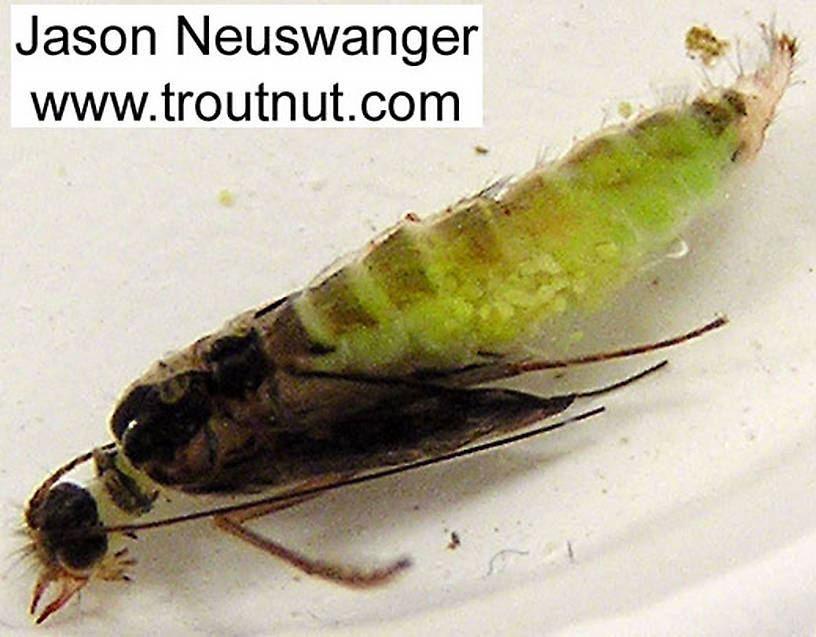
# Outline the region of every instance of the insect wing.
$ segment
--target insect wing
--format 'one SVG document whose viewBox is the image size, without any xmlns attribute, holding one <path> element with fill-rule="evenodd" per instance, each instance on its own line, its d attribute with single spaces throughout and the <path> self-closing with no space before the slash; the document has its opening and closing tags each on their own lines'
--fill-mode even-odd
<svg viewBox="0 0 816 637">
<path fill-rule="evenodd" d="M 459 448 L 481 438 L 511 432 L 563 411 L 574 401 L 573 395 L 544 398 L 513 390 L 452 388 L 431 384 L 420 385 L 414 383 L 391 389 L 392 400 L 380 400 L 376 405 L 346 415 L 336 411 L 333 418 L 323 420 L 320 426 L 307 429 L 280 430 L 272 437 L 267 436 L 252 454 L 244 454 L 240 460 L 226 467 L 205 484 L 198 484 L 187 490 L 199 492 L 234 492 L 260 489 L 272 485 L 285 488 L 331 475 L 350 475 L 436 456 Z M 353 384 L 359 394 L 383 391 L 379 384 L 356 380 L 344 382 Z M 338 379 L 312 379 L 312 383 L 325 383 L 328 392 Z"/>
</svg>

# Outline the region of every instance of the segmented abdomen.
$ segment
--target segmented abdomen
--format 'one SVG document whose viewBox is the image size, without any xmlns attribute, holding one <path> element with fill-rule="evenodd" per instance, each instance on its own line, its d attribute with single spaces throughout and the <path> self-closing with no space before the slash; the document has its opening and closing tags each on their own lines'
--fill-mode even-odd
<svg viewBox="0 0 816 637">
<path fill-rule="evenodd" d="M 546 322 L 569 308 L 590 309 L 626 281 L 647 258 L 674 238 L 685 223 L 715 191 L 740 150 L 736 124 L 741 116 L 740 99 L 728 90 L 716 99 L 700 99 L 681 108 L 659 111 L 625 128 L 610 129 L 580 144 L 559 162 L 535 169 L 505 189 L 498 197 L 476 196 L 424 221 L 406 220 L 379 243 L 341 269 L 302 292 L 294 301 L 297 313 L 309 336 L 325 350 L 309 364 L 326 371 L 399 373 L 419 369 L 448 369 L 480 360 L 479 352 L 500 352 L 546 328 Z"/>
</svg>

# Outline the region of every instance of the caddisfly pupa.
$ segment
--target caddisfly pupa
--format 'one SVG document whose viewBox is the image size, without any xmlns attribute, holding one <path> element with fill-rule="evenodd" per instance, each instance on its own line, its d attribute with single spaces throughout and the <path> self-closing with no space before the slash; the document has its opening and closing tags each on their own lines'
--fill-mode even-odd
<svg viewBox="0 0 816 637">
<path fill-rule="evenodd" d="M 246 528 L 246 520 L 312 498 L 329 488 L 453 456 L 479 439 L 504 437 L 564 411 L 582 392 L 546 397 L 483 385 L 531 371 L 631 354 L 679 342 L 722 324 L 722 320 L 668 341 L 572 361 L 544 361 L 519 358 L 518 345 L 546 330 L 549 323 L 568 310 L 591 310 L 617 290 L 673 239 L 719 190 L 729 174 L 756 155 L 788 82 L 797 48 L 793 37 L 768 31 L 768 60 L 754 72 L 741 74 L 732 86 L 707 90 L 699 97 L 643 114 L 625 126 L 607 128 L 580 143 L 559 160 L 541 165 L 514 181 L 500 183 L 424 219 L 411 215 L 336 270 L 326 273 L 304 289 L 236 317 L 218 331 L 159 361 L 123 393 L 109 420 L 114 440 L 66 464 L 38 488 L 27 505 L 25 522 L 40 568 L 30 609 L 41 623 L 93 580 L 122 580 L 134 562 L 123 545 L 130 533 L 203 515 L 214 517 L 217 527 L 311 574 L 354 586 L 369 586 L 386 581 L 409 564 L 402 559 L 368 573 L 306 557 Z M 270 490 L 271 498 L 158 522 L 138 521 L 159 507 L 159 494 L 174 492 L 233 494 Z M 85 485 L 62 479 L 76 464 L 92 459 L 97 475 Z M 48 603 L 43 598 L 52 586 L 57 592 Z"/>
</svg>

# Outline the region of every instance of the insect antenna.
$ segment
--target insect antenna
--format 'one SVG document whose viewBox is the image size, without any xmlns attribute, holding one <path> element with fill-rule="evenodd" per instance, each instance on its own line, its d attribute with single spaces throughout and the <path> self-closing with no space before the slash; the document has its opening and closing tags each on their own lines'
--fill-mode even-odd
<svg viewBox="0 0 816 637">
<path fill-rule="evenodd" d="M 587 419 L 605 411 L 605 407 L 601 406 L 568 418 L 523 432 L 445 454 L 360 476 L 342 479 L 330 484 L 298 490 L 284 494 L 257 499 L 234 505 L 230 505 L 144 523 L 104 527 L 100 529 L 94 529 L 95 532 L 124 533 L 172 525 L 195 520 L 229 514 L 260 506 L 292 501 L 335 490 L 340 488 L 372 481 L 394 475 L 399 474 L 500 447 L 557 430 L 567 425 Z M 642 372 L 635 377 L 621 382 L 632 382 L 643 376 Z M 650 373 L 663 365 L 658 365 L 645 372 Z"/>
<path fill-rule="evenodd" d="M 531 359 L 476 366 L 458 372 L 453 376 L 457 384 L 464 385 L 489 382 L 500 379 L 510 378 L 531 372 L 565 368 L 574 366 L 620 359 L 652 352 L 687 342 L 727 324 L 728 318 L 721 316 L 703 326 L 682 334 L 667 339 L 621 349 L 556 360 L 538 359 Z M 610 386 L 610 390 L 632 381 L 626 379 Z M 576 393 L 577 398 L 596 394 L 591 393 Z M 645 370 L 644 375 L 656 370 Z M 602 394 L 604 389 L 597 392 Z"/>
<path fill-rule="evenodd" d="M 655 342 L 607 352 L 603 352 L 559 360 L 531 360 L 506 363 L 499 366 L 505 377 L 513 376 L 528 372 L 562 368 L 573 366 L 619 359 L 647 353 L 677 345 L 696 338 L 727 324 L 728 318 L 721 316 L 703 326 L 677 336 Z M 620 382 L 626 383 L 630 381 L 628 379 Z M 644 373 L 650 373 L 649 369 Z"/>
</svg>

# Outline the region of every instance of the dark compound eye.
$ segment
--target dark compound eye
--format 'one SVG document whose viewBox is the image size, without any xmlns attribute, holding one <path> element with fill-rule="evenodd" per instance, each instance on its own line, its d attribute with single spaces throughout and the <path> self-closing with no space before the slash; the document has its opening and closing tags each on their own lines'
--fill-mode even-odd
<svg viewBox="0 0 816 637">
<path fill-rule="evenodd" d="M 65 482 L 54 486 L 43 501 L 35 509 L 28 512 L 27 516 L 29 525 L 41 533 L 41 545 L 63 565 L 73 571 L 80 572 L 87 571 L 103 557 L 107 550 L 107 537 L 104 532 L 93 530 L 101 526 L 96 503 L 92 495 L 85 489 L 73 483 Z"/>
<path fill-rule="evenodd" d="M 153 385 L 139 385 L 130 391 L 124 399 L 117 406 L 111 419 L 111 426 L 112 432 L 117 440 L 121 441 L 125 431 L 131 423 L 136 421 L 146 412 L 151 408 L 149 406 L 156 402 L 158 398 L 158 393 Z"/>
<path fill-rule="evenodd" d="M 217 390 L 220 394 L 233 398 L 238 398 L 250 391 L 254 391 L 262 382 L 267 370 L 266 360 L 259 337 L 254 330 L 243 336 L 229 336 L 219 339 L 213 343 L 207 357 L 212 369 L 212 376 Z"/>
<path fill-rule="evenodd" d="M 176 449 L 189 442 L 208 421 L 212 413 L 211 399 L 205 374 L 200 372 L 185 372 L 157 385 L 141 385 L 133 389 L 118 406 L 111 419 L 111 427 L 116 438 L 121 441 L 124 453 L 132 463 L 138 465 L 148 461 L 168 462 L 172 460 Z"/>
</svg>

